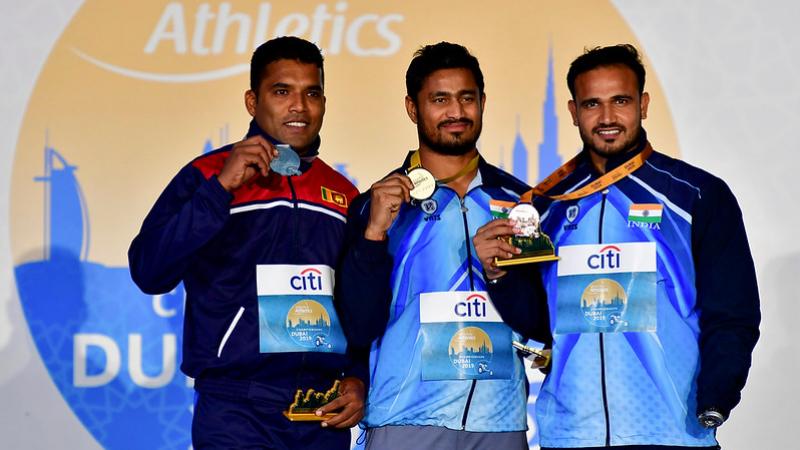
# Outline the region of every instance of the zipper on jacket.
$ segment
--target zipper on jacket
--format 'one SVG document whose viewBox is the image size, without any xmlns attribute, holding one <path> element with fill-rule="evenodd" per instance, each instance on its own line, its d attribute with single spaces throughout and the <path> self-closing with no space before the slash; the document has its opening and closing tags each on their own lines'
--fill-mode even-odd
<svg viewBox="0 0 800 450">
<path fill-rule="evenodd" d="M 298 235 L 297 231 L 299 226 L 299 219 L 298 208 L 299 208 L 297 196 L 293 185 L 291 175 L 286 177 L 291 193 L 291 198 L 293 207 L 292 216 L 292 233 L 293 255 L 299 255 L 299 246 Z"/>
<path fill-rule="evenodd" d="M 610 430 L 609 413 L 606 383 L 605 368 L 604 345 L 604 333 L 600 332 L 599 337 L 600 363 L 601 387 L 605 420 L 605 446 L 610 447 Z M 603 244 L 603 228 L 604 212 L 608 191 L 607 189 L 602 192 L 602 197 L 598 235 L 598 244 Z"/>
<path fill-rule="evenodd" d="M 472 266 L 472 259 L 467 218 L 466 214 L 468 210 L 466 207 L 464 198 L 460 198 L 460 207 L 463 219 L 465 238 L 466 238 L 467 258 L 467 267 L 470 284 L 470 290 L 474 290 L 474 282 Z M 472 398 L 477 384 L 477 380 L 473 379 L 463 412 L 461 426 L 461 430 L 465 430 Z"/>
<path fill-rule="evenodd" d="M 299 253 L 299 233 L 297 233 L 299 225 L 299 208 L 297 196 L 292 181 L 292 176 L 286 176 L 286 177 L 291 194 L 292 206 L 292 227 L 291 225 L 293 255 L 296 258 Z M 296 377 L 296 385 L 300 386 L 302 375 L 304 374 L 306 366 L 306 352 L 301 352 L 301 359 L 298 371 Z"/>
</svg>

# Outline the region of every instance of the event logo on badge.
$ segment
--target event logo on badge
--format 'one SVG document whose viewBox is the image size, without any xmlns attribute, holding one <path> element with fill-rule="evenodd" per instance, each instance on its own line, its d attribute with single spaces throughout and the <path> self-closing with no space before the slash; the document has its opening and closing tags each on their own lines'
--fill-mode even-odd
<svg viewBox="0 0 800 450">
<path fill-rule="evenodd" d="M 450 341 L 448 350 L 451 362 L 457 369 L 463 372 L 473 374 L 492 374 L 490 365 L 493 354 L 493 348 L 491 340 L 486 332 L 479 327 L 464 327 L 454 334 Z"/>
<path fill-rule="evenodd" d="M 613 280 L 608 278 L 602 278 L 594 281 L 585 288 L 581 297 L 581 307 L 584 319 L 591 325 L 600 328 L 614 328 L 627 325 L 623 317 L 626 311 L 627 301 L 627 297 L 624 289 L 620 284 Z"/>
<path fill-rule="evenodd" d="M 310 299 L 305 299 L 293 305 L 286 317 L 286 330 L 292 340 L 299 345 L 309 348 L 319 347 L 332 348 L 328 340 L 331 324 L 330 317 L 325 307 L 318 302 Z"/>
</svg>

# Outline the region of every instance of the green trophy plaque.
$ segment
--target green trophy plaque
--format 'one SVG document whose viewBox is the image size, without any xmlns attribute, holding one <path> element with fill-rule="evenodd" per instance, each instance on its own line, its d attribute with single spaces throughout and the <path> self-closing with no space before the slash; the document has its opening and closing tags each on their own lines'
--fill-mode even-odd
<svg viewBox="0 0 800 450">
<path fill-rule="evenodd" d="M 294 401 L 283 414 L 291 421 L 324 421 L 330 419 L 336 415 L 336 413 L 328 413 L 318 417 L 315 413 L 317 409 L 336 399 L 339 395 L 338 389 L 341 381 L 336 380 L 328 391 L 324 392 L 317 392 L 311 387 L 304 393 L 302 389 L 298 389 L 295 395 Z"/>
<path fill-rule="evenodd" d="M 548 236 L 540 230 L 540 216 L 531 203 L 522 203 L 516 204 L 492 200 L 490 205 L 494 218 L 508 218 L 515 221 L 520 233 L 503 238 L 509 243 L 523 251 L 507 259 L 495 258 L 495 264 L 499 267 L 521 264 L 560 260 L 555 254 L 554 246 Z"/>
</svg>

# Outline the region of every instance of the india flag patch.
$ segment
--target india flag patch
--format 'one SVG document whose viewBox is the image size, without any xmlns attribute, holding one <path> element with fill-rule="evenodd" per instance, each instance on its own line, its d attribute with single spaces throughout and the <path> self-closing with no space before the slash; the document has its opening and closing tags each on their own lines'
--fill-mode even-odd
<svg viewBox="0 0 800 450">
<path fill-rule="evenodd" d="M 632 204 L 629 211 L 628 220 L 633 222 L 650 223 L 660 223 L 662 218 L 663 204 Z"/>
<path fill-rule="evenodd" d="M 496 200 L 492 199 L 490 202 L 490 209 L 492 216 L 496 219 L 501 218 L 503 219 L 508 217 L 510 210 L 517 204 L 513 202 Z"/>
</svg>

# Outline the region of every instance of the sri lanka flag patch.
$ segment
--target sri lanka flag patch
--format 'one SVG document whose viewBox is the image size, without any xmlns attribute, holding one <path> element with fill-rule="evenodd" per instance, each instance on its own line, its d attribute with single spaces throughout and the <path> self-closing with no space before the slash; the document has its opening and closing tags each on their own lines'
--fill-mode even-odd
<svg viewBox="0 0 800 450">
<path fill-rule="evenodd" d="M 632 222 L 647 223 L 660 223 L 662 218 L 663 204 L 632 204 L 629 211 L 628 217 L 628 221 Z"/>
<path fill-rule="evenodd" d="M 346 208 L 348 205 L 347 199 L 345 195 L 339 192 L 330 189 L 323 186 L 321 186 L 321 197 L 323 201 L 334 204 L 338 206 Z"/>
</svg>

